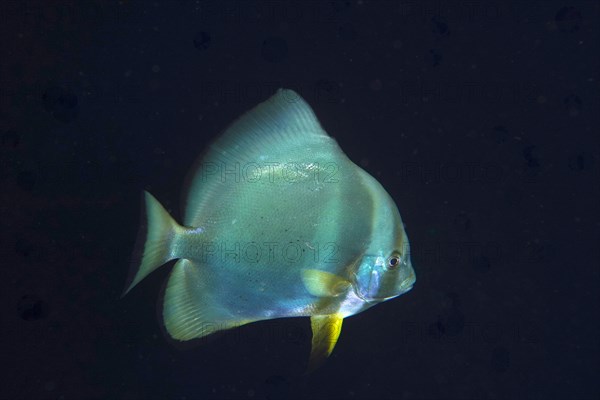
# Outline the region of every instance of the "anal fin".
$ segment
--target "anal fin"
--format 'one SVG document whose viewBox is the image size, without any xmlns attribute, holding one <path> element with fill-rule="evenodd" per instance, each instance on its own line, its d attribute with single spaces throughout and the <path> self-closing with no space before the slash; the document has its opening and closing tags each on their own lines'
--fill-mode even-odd
<svg viewBox="0 0 600 400">
<path fill-rule="evenodd" d="M 207 336 L 218 331 L 234 328 L 253 321 L 235 319 L 230 312 L 214 300 L 207 289 L 202 269 L 207 266 L 194 264 L 191 260 L 180 259 L 175 265 L 172 271 L 167 284 L 163 306 L 163 317 L 166 330 L 172 338 L 181 341 L 185 341 Z"/>
<path fill-rule="evenodd" d="M 343 317 L 339 314 L 332 314 L 330 315 L 319 315 L 311 317 L 311 324 L 313 335 L 311 352 L 309 360 L 307 373 L 311 372 L 318 368 L 332 352 L 336 344 L 342 328 Z"/>
</svg>

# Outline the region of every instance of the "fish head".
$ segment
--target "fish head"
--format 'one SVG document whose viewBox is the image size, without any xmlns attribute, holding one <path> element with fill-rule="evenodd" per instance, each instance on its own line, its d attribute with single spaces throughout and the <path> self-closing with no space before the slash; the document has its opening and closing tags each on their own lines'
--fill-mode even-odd
<svg viewBox="0 0 600 400">
<path fill-rule="evenodd" d="M 390 196 L 381 188 L 379 194 L 380 198 L 376 205 L 373 221 L 371 241 L 365 253 L 361 258 L 355 271 L 353 284 L 356 295 L 366 302 L 370 303 L 384 301 L 396 297 L 409 291 L 416 282 L 416 276 L 410 259 L 410 246 L 399 211 Z"/>
<path fill-rule="evenodd" d="M 366 302 L 379 302 L 391 299 L 407 292 L 412 288 L 416 280 L 415 273 L 410 258 L 407 253 L 403 253 L 396 250 L 392 250 L 385 253 L 383 252 L 379 255 L 365 255 L 362 259 L 355 277 L 354 288 L 357 295 Z"/>
</svg>

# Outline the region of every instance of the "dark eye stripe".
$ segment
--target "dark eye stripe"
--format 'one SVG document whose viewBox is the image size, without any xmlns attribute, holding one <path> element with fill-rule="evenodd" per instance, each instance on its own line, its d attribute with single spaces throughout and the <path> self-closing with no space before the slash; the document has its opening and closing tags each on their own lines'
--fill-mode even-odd
<svg viewBox="0 0 600 400">
<path fill-rule="evenodd" d="M 404 229 L 404 225 L 400 219 L 399 225 L 398 223 L 395 228 L 396 241 L 395 245 L 397 249 L 404 250 L 405 238 L 406 233 Z M 394 253 L 400 253 L 399 251 L 395 251 Z"/>
</svg>

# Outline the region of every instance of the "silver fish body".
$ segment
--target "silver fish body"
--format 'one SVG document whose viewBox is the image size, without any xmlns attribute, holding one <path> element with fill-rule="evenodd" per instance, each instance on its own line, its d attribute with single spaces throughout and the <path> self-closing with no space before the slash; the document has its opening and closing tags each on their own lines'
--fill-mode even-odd
<svg viewBox="0 0 600 400">
<path fill-rule="evenodd" d="M 188 340 L 256 321 L 286 317 L 310 316 L 313 330 L 312 352 L 309 366 L 312 370 L 332 351 L 340 331 L 343 319 L 410 290 L 415 282 L 415 275 L 410 260 L 409 244 L 399 212 L 391 197 L 375 179 L 347 158 L 337 144 L 322 128 L 308 104 L 293 91 L 280 89 L 273 97 L 257 106 L 232 124 L 212 145 L 194 174 L 188 193 L 183 225 L 177 224 L 152 195 L 146 193 L 147 228 L 140 232 L 145 243 L 134 266 L 136 273 L 128 291 L 151 272 L 169 260 L 178 259 L 170 275 L 163 304 L 163 316 L 167 331 L 175 339 Z"/>
</svg>

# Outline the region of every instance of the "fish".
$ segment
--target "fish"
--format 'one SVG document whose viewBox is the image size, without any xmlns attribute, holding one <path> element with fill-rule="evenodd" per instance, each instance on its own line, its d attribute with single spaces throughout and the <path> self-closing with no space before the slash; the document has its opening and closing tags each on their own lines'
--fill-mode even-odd
<svg viewBox="0 0 600 400">
<path fill-rule="evenodd" d="M 312 109 L 302 97 L 291 89 L 278 89 L 275 94 L 238 118 L 212 143 L 192 172 L 184 207 L 183 224 L 176 222 L 154 196 L 144 190 L 143 206 L 145 210 L 124 295 L 153 271 L 172 260 L 176 260 L 167 281 L 162 304 L 163 323 L 169 335 L 177 341 L 188 341 L 258 321 L 291 317 L 310 317 L 312 336 L 307 371 L 312 373 L 332 352 L 340 335 L 343 319 L 410 291 L 417 279 L 411 262 L 409 241 L 398 209 L 394 201 L 378 181 L 348 158 L 333 138 L 326 133 Z"/>
</svg>

